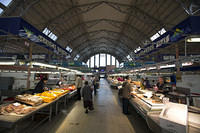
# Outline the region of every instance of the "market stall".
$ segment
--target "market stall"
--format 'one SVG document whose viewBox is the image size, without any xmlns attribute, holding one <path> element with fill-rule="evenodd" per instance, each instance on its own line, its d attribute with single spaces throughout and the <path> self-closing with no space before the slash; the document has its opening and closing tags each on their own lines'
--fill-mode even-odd
<svg viewBox="0 0 200 133">
<path fill-rule="evenodd" d="M 10 128 L 14 129 L 14 132 L 18 132 L 18 126 L 19 122 L 20 122 L 27 119 L 28 118 L 32 117 L 33 120 L 35 115 L 42 112 L 45 108 L 45 113 L 49 117 L 45 117 L 40 123 L 41 123 L 48 119 L 51 121 L 54 109 L 55 111 L 55 115 L 57 115 L 59 110 L 59 103 L 64 102 L 64 106 L 66 107 L 69 96 L 70 98 L 75 96 L 77 91 L 76 90 L 75 86 L 72 86 L 68 88 L 56 89 L 49 91 L 44 92 L 40 94 L 32 95 L 29 94 L 19 95 L 16 96 L 16 102 L 8 104 L 1 105 L 0 109 L 1 113 L 0 118 L 0 126 L 6 128 Z M 46 109 L 47 110 L 49 111 L 46 112 Z M 55 110 L 54 108 L 55 106 Z"/>
<path fill-rule="evenodd" d="M 130 100 L 130 102 L 136 110 L 146 121 L 149 127 L 152 131 L 156 133 L 167 132 L 177 132 L 198 133 L 200 132 L 200 117 L 199 110 L 200 109 L 196 108 L 196 113 L 195 113 L 188 109 L 187 105 L 169 102 L 169 98 L 163 96 L 165 95 L 161 94 L 157 94 L 159 93 L 153 95 L 153 92 L 148 90 L 139 90 L 135 89 L 135 90 L 131 92 L 132 97 Z M 183 124 L 175 124 L 181 122 L 177 121 L 178 118 L 185 118 L 185 123 Z M 172 110 L 172 113 L 168 114 L 170 116 L 166 116 L 165 110 Z M 162 122 L 165 121 L 164 123 Z"/>
</svg>

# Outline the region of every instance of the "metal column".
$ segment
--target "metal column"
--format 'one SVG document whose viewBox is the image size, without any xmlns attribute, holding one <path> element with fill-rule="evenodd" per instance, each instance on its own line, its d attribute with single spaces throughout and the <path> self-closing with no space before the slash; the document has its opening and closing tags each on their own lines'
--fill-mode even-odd
<svg viewBox="0 0 200 133">
<path fill-rule="evenodd" d="M 115 69 L 116 67 L 116 63 L 117 65 L 116 59 L 115 57 Z"/>
<path fill-rule="evenodd" d="M 89 60 L 89 68 L 91 68 L 91 57 Z"/>
<path fill-rule="evenodd" d="M 28 71 L 27 84 L 27 89 L 30 89 L 30 79 L 31 73 L 32 59 L 32 43 L 30 43 L 29 46 L 29 62 Z"/>
<path fill-rule="evenodd" d="M 105 59 L 106 63 L 105 63 L 107 67 L 107 54 L 104 55 L 106 56 Z"/>
<path fill-rule="evenodd" d="M 110 55 L 110 65 L 112 65 L 112 55 Z"/>
<path fill-rule="evenodd" d="M 100 66 L 100 52 L 99 54 L 99 68 Z"/>
<path fill-rule="evenodd" d="M 95 69 L 96 61 L 96 56 L 94 54 L 94 67 Z"/>
</svg>

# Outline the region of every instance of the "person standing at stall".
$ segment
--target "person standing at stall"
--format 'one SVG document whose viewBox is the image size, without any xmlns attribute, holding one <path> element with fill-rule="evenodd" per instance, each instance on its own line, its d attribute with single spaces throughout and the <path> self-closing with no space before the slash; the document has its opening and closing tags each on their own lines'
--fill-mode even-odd
<svg viewBox="0 0 200 133">
<path fill-rule="evenodd" d="M 129 77 L 127 77 L 129 76 L 125 77 L 125 81 L 122 86 L 122 98 L 123 112 L 124 114 L 128 114 L 128 109 L 129 103 L 130 93 L 131 87 L 130 83 L 131 81 Z"/>
<path fill-rule="evenodd" d="M 40 93 L 44 92 L 45 88 L 45 84 L 47 83 L 48 79 L 45 77 L 43 77 L 38 83 L 33 91 L 33 93 Z"/>
<path fill-rule="evenodd" d="M 81 100 L 81 93 L 80 93 L 82 86 L 82 79 L 80 75 L 78 75 L 76 79 L 75 86 L 76 84 L 78 96 L 78 100 Z"/>
<path fill-rule="evenodd" d="M 164 89 L 165 86 L 163 77 L 159 77 L 158 82 L 156 85 L 158 89 L 157 92 L 164 93 L 165 90 Z"/>
<path fill-rule="evenodd" d="M 92 89 L 90 85 L 89 87 L 88 81 L 85 81 L 85 85 L 84 86 L 81 90 L 81 95 L 83 98 L 83 103 L 85 110 L 86 108 L 85 113 L 88 113 L 89 110 L 94 110 L 93 106 L 92 97 Z"/>
</svg>

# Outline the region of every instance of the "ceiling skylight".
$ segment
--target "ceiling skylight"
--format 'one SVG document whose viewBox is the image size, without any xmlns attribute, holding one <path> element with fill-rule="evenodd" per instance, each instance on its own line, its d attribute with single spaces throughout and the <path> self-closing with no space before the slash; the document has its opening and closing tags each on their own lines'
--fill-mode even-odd
<svg viewBox="0 0 200 133">
<path fill-rule="evenodd" d="M 160 30 L 149 39 L 152 41 L 153 41 L 159 37 L 161 36 L 159 35 L 162 35 L 167 32 L 166 31 L 163 27 L 161 30 Z"/>
<path fill-rule="evenodd" d="M 3 11 L 4 10 L 0 8 L 0 15 Z"/>
<path fill-rule="evenodd" d="M 8 5 L 13 1 L 11 0 L 0 0 L 0 4 L 1 2 L 4 6 L 8 7 L 6 6 L 10 6 Z"/>
<path fill-rule="evenodd" d="M 161 35 L 162 35 L 167 32 L 166 31 L 163 27 L 160 31 L 157 32 Z"/>
<path fill-rule="evenodd" d="M 151 40 L 152 41 L 153 41 L 159 37 L 161 36 L 157 33 L 155 34 L 150 38 Z"/>
<path fill-rule="evenodd" d="M 56 41 L 58 37 L 52 32 L 47 28 L 46 27 L 43 31 L 43 33 L 53 40 Z"/>
<path fill-rule="evenodd" d="M 68 50 L 71 54 L 72 51 L 72 47 L 71 49 L 68 45 L 66 48 L 67 52 Z"/>
</svg>

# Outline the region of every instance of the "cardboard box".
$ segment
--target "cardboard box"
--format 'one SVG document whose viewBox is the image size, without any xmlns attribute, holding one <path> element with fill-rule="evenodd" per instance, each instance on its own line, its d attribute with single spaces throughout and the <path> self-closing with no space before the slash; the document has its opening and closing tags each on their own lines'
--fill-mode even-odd
<svg viewBox="0 0 200 133">
<path fill-rule="evenodd" d="M 188 112 L 187 105 L 174 103 L 167 103 L 161 113 L 159 117 L 160 117 L 160 126 L 164 129 L 170 132 L 171 133 L 187 133 L 188 131 L 188 123 L 187 125 L 188 117 Z"/>
</svg>

